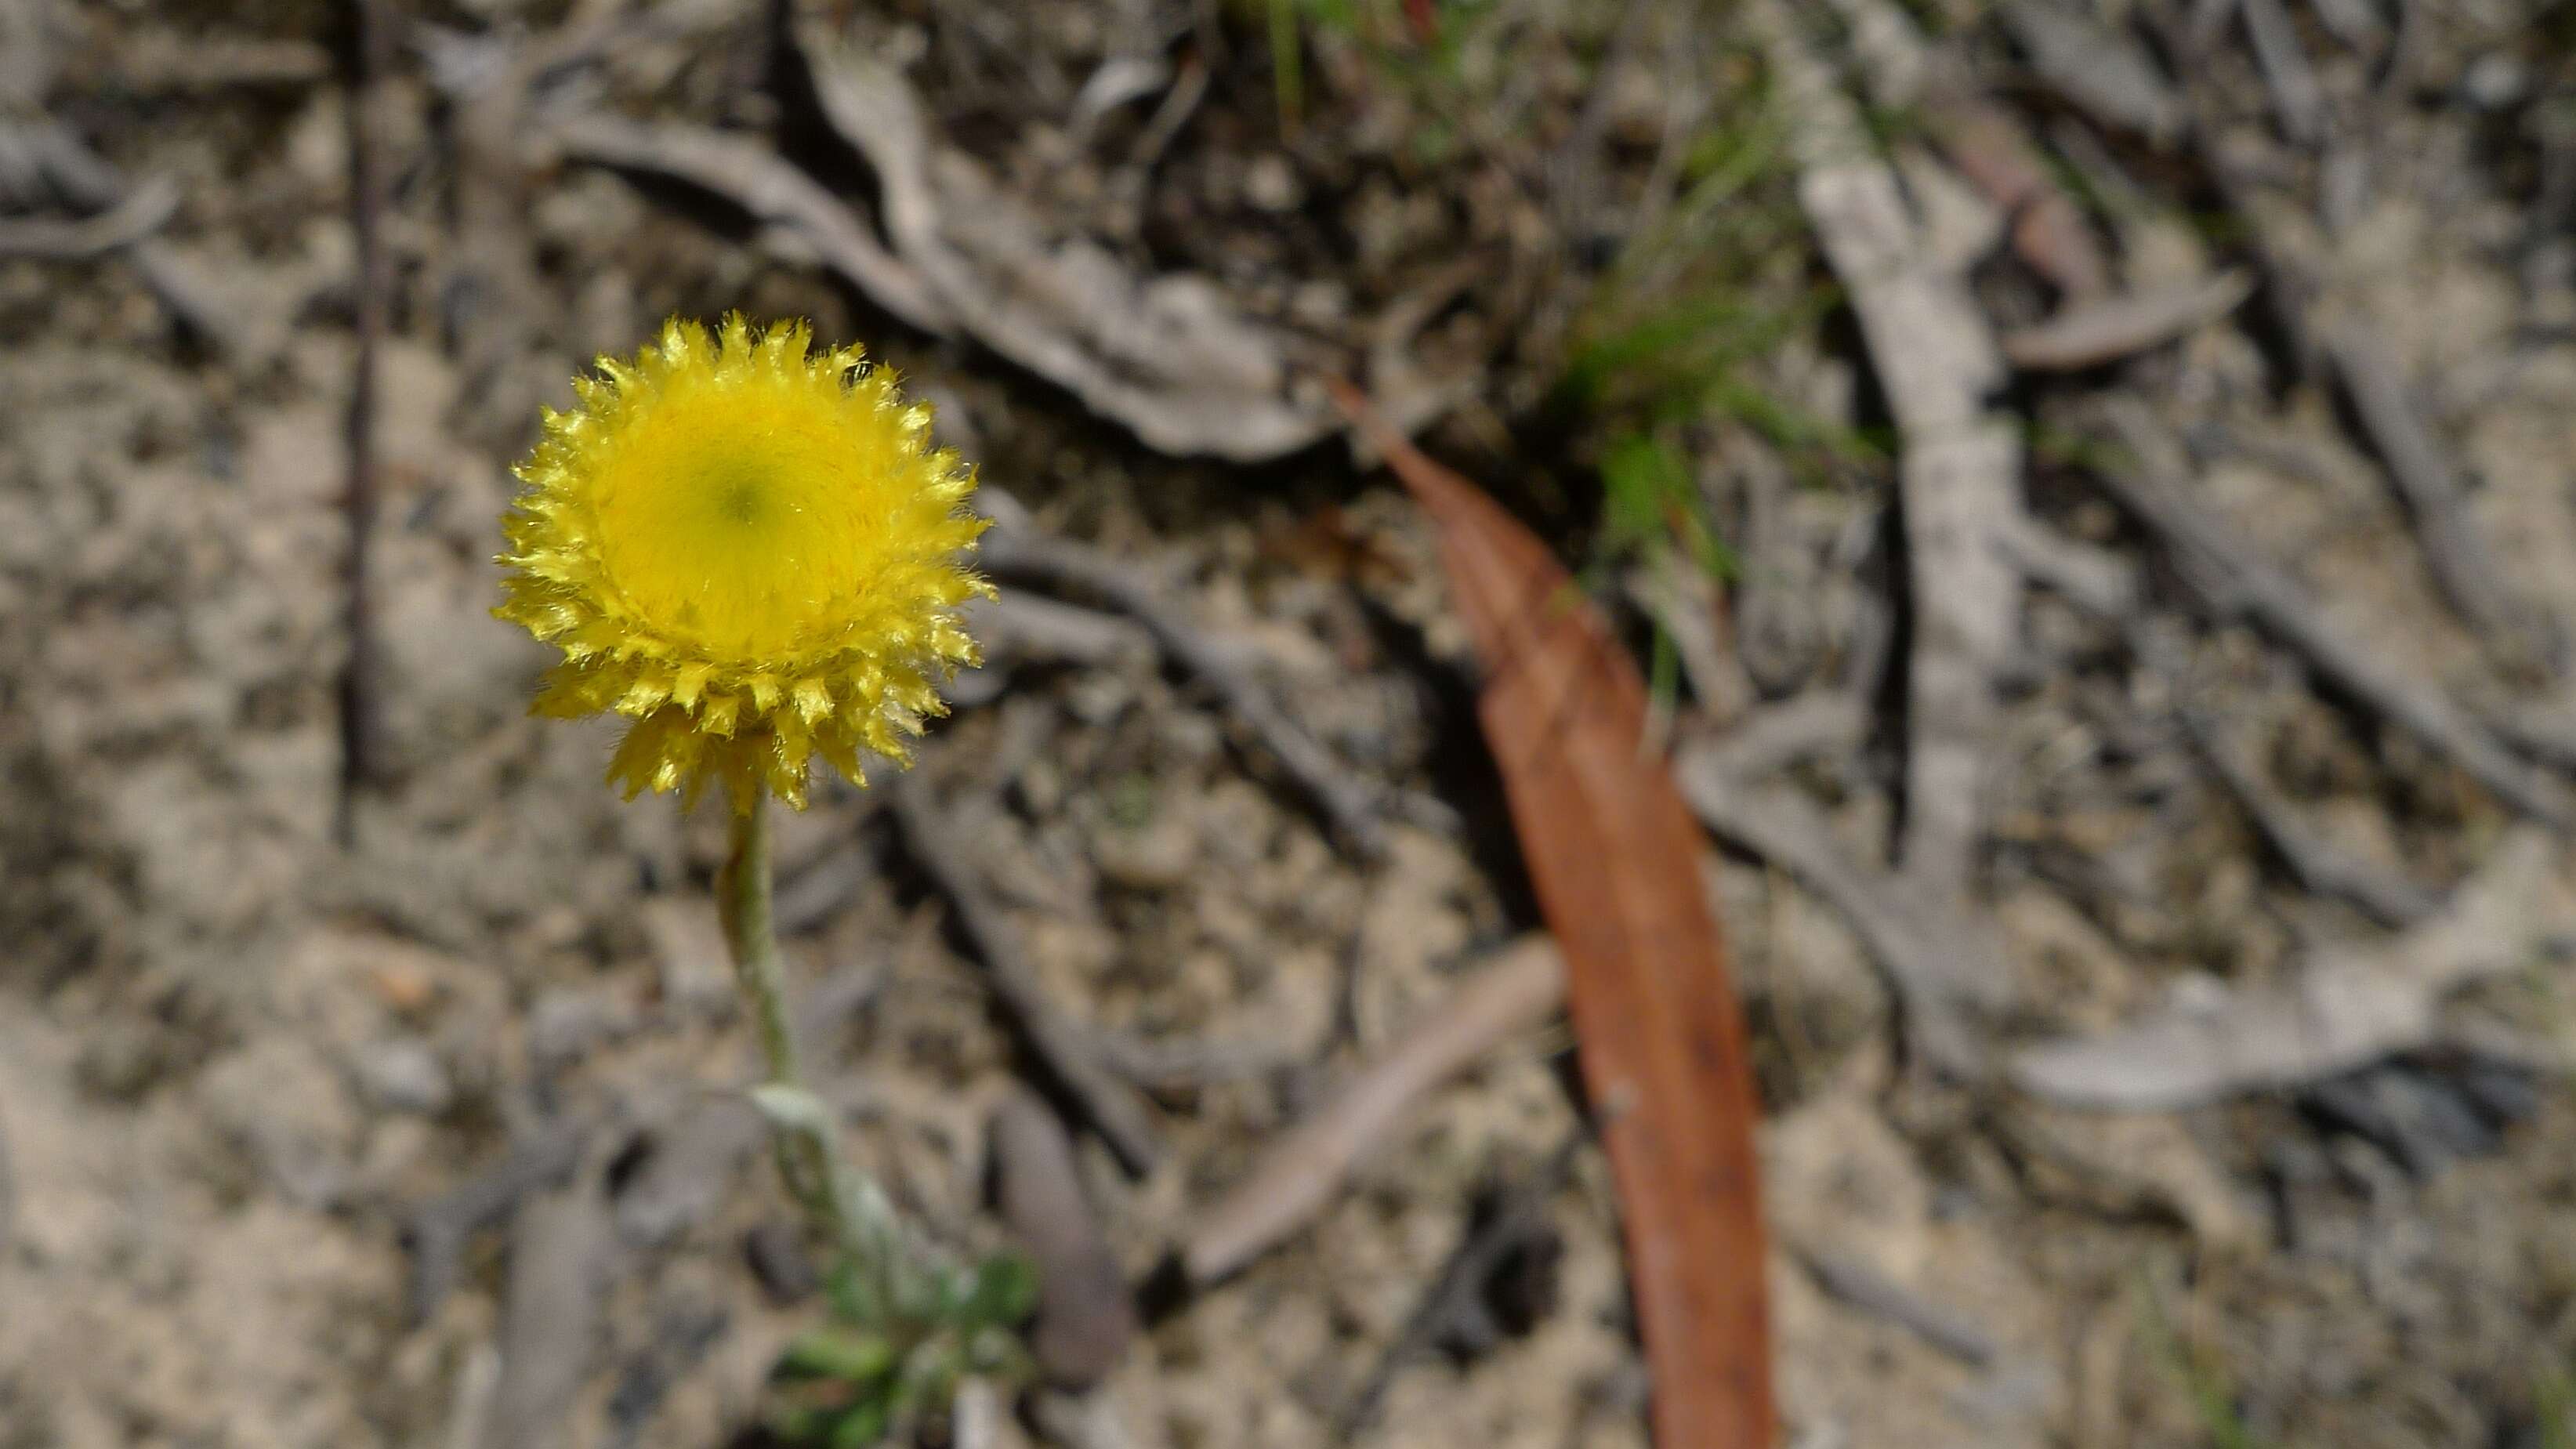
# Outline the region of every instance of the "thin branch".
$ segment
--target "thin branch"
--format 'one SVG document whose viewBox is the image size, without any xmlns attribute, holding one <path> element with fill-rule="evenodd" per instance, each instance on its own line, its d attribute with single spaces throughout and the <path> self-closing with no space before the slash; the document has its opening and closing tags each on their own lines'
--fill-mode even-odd
<svg viewBox="0 0 2576 1449">
<path fill-rule="evenodd" d="M 1078 1388 L 1095 1382 L 1114 1370 L 1137 1332 L 1138 1318 L 1117 1253 L 1102 1230 L 1083 1184 L 1073 1145 L 1052 1108 L 1022 1087 L 1006 1098 L 992 1116 L 990 1136 L 999 1213 L 1039 1268 L 1040 1296 L 1029 1338 L 1031 1351 L 1051 1383 Z"/>
<path fill-rule="evenodd" d="M 1887 977 L 1903 1010 L 1907 1029 L 1924 1058 L 1945 1073 L 1969 1079 L 1986 1070 L 1961 1008 L 1994 1001 L 2006 967 L 2000 943 L 1982 920 L 1935 898 L 1907 878 L 1881 872 L 1854 859 L 1834 839 L 1829 822 L 1806 796 L 1787 786 L 1753 786 L 1732 775 L 1710 750 L 1684 754 L 1675 764 L 1676 781 L 1693 810 L 1713 833 L 1784 871 L 1842 915 Z"/>
<path fill-rule="evenodd" d="M 2536 661 L 2546 652 L 2534 635 L 2535 618 L 2507 591 L 2505 575 L 2487 538 L 2477 528 L 2453 466 L 2426 424 L 2394 357 L 2379 338 L 2349 325 L 2325 329 L 2324 346 L 2365 432 L 2406 504 L 2435 584 L 2451 607 L 2482 636 L 2514 654 Z"/>
<path fill-rule="evenodd" d="M 357 797 L 377 768 L 375 645 L 370 596 L 370 557 L 378 505 L 375 427 L 378 347 L 385 316 L 379 221 L 379 167 L 374 119 L 375 84 L 386 36 L 374 0 L 347 0 L 346 131 L 350 220 L 355 240 L 353 307 L 355 347 L 345 425 L 348 466 L 345 504 L 347 539 L 344 588 L 345 657 L 338 687 L 341 763 L 334 832 L 344 849 L 355 845 Z"/>
<path fill-rule="evenodd" d="M 1480 1296 L 1512 1255 L 1546 1230 L 1549 1207 L 1569 1182 L 1583 1146 L 1591 1139 L 1590 1123 L 1578 1122 L 1536 1168 L 1506 1191 L 1500 1209 L 1463 1239 L 1399 1334 L 1379 1358 L 1370 1377 L 1337 1418 L 1333 1438 L 1336 1443 L 1352 1444 L 1375 1416 L 1397 1372 L 1438 1343 L 1445 1332 L 1459 1323 L 1480 1321 L 1487 1315 Z"/>
<path fill-rule="evenodd" d="M 2252 280 L 2242 271 L 2231 269 L 2202 280 L 2076 304 L 2039 323 L 2004 335 L 2000 343 L 2005 356 L 2024 371 L 2072 371 L 2095 367 L 2152 348 L 2225 316 L 2252 294 Z"/>
<path fill-rule="evenodd" d="M 2225 737 L 2218 723 L 2186 708 L 2180 716 L 2198 751 L 2274 851 L 2309 892 L 2346 901 L 2384 925 L 2399 929 L 2419 923 L 2440 908 L 2438 897 L 2404 876 L 2377 868 L 2341 849 L 2328 837 L 2309 830 L 2265 784 L 2240 746 Z"/>
<path fill-rule="evenodd" d="M 597 1121 L 554 1121 L 511 1146 L 497 1162 L 458 1186 L 413 1208 L 402 1229 L 412 1257 L 409 1310 L 413 1324 L 427 1323 L 452 1287 L 467 1243 L 477 1233 L 505 1222 L 527 1197 L 566 1180 L 580 1163 L 598 1125 Z"/>
<path fill-rule="evenodd" d="M 166 179 L 155 177 L 134 188 L 112 207 L 75 221 L 32 219 L 0 221 L 0 257 L 61 261 L 83 260 L 135 244 L 160 230 L 176 212 L 180 198 L 177 187 Z"/>
<path fill-rule="evenodd" d="M 1386 793 L 1341 762 L 1284 710 L 1270 690 L 1179 606 L 1164 599 L 1135 565 L 1070 540 L 1045 535 L 1025 526 L 1003 525 L 988 531 L 979 548 L 979 562 L 993 573 L 1093 594 L 1144 626 L 1164 653 L 1207 683 L 1343 839 L 1366 856 L 1375 856 L 1384 849 L 1382 818 Z"/>
<path fill-rule="evenodd" d="M 722 132 L 678 123 L 640 123 L 594 112 L 558 122 L 554 132 L 571 156 L 592 164 L 668 177 L 727 200 L 757 220 L 793 236 L 824 264 L 897 318 L 933 335 L 946 337 L 956 329 L 950 310 L 919 273 L 889 252 L 864 220 L 842 201 L 765 145 Z"/>
<path fill-rule="evenodd" d="M 1183 1246 L 1182 1261 L 1192 1283 L 1205 1285 L 1231 1274 L 1302 1226 L 1337 1195 L 1350 1174 L 1422 1097 L 1518 1031 L 1526 1030 L 1562 1005 L 1565 965 L 1552 939 L 1535 936 L 1512 947 L 1416 1020 L 1382 1054 L 1349 1080 L 1326 1105 L 1265 1149 L 1257 1165 L 1204 1215 Z"/>
<path fill-rule="evenodd" d="M 1047 1072 L 1063 1087 L 1127 1169 L 1138 1177 L 1152 1172 L 1162 1155 L 1160 1132 L 1143 1100 L 1096 1057 L 1085 1034 L 1049 999 L 1036 964 L 955 837 L 954 825 L 940 812 L 919 776 L 906 774 L 886 784 L 908 851 L 950 904 L 959 928 L 985 968 L 987 980 Z"/>
<path fill-rule="evenodd" d="M 2214 614 L 2245 620 L 2299 654 L 2323 680 L 2404 729 L 2478 780 L 2515 810 L 2560 829 L 2576 823 L 2567 806 L 2538 775 L 2435 686 L 2410 676 L 2379 651 L 2344 633 L 2289 574 L 2241 542 L 2233 529 L 2202 509 L 2183 488 L 2181 450 L 2137 398 L 2107 399 L 2104 412 L 2138 466 L 2097 468 L 2090 475 L 2125 509 L 2158 536 L 2174 554 L 2182 574 Z"/>
<path fill-rule="evenodd" d="M 1932 1301 L 1858 1258 L 1805 1248 L 1796 1255 L 1826 1294 L 1848 1305 L 1896 1323 L 1941 1352 L 1973 1367 L 1986 1367 L 1999 1352 L 1993 1336 L 1975 1322 L 1947 1306 Z"/>
</svg>

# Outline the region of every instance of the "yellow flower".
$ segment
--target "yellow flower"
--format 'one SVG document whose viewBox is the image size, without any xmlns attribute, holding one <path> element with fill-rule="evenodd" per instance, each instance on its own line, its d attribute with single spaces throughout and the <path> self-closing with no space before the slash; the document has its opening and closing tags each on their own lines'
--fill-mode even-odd
<svg viewBox="0 0 2576 1449">
<path fill-rule="evenodd" d="M 814 354 L 803 322 L 756 329 L 736 313 L 717 330 L 674 318 L 631 364 L 604 357 L 576 385 L 578 409 L 544 412 L 542 440 L 515 472 L 525 485 L 506 521 L 504 601 L 494 612 L 562 650 L 535 708 L 561 718 L 612 711 L 633 720 L 608 771 L 630 798 L 646 788 L 694 797 L 710 777 L 725 782 L 740 810 L 763 788 L 801 809 L 810 761 L 816 754 L 860 784 L 862 750 L 907 764 L 906 740 L 945 708 L 934 685 L 976 656 L 958 607 L 991 589 L 961 561 L 984 525 L 964 507 L 976 480 L 953 451 L 929 446 L 930 408 L 902 401 L 890 371 L 866 367 L 856 346 Z"/>
</svg>

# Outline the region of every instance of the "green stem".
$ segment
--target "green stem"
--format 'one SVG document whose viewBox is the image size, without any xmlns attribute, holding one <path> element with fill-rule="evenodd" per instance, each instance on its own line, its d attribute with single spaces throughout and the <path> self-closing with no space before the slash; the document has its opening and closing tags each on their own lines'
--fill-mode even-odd
<svg viewBox="0 0 2576 1449">
<path fill-rule="evenodd" d="M 766 793 L 755 789 L 749 802 L 735 801 L 728 857 L 716 880 L 717 903 L 740 988 L 754 1015 L 771 1085 L 812 1106 L 811 1113 L 771 1113 L 773 1146 L 781 1178 L 816 1232 L 828 1240 L 869 1289 L 879 1311 L 898 1321 L 915 1314 L 943 1265 L 937 1255 L 903 1233 L 892 1204 L 876 1182 L 841 1158 L 830 1138 L 829 1122 L 803 1073 L 788 1004 L 784 969 L 773 922 L 773 865 Z"/>
<path fill-rule="evenodd" d="M 754 1015 L 770 1084 L 812 1098 L 801 1064 L 788 1003 L 783 963 L 773 926 L 773 869 L 766 792 L 754 788 L 748 802 L 736 801 L 731 819 L 730 850 L 716 883 L 719 912 L 741 990 Z M 860 1235 L 862 1226 L 883 1227 L 888 1215 L 865 1211 L 869 1204 L 883 1205 L 873 1187 L 838 1169 L 836 1155 L 820 1129 L 773 1120 L 773 1144 L 782 1180 L 822 1234 L 845 1250 L 860 1252 L 880 1245 Z"/>
</svg>

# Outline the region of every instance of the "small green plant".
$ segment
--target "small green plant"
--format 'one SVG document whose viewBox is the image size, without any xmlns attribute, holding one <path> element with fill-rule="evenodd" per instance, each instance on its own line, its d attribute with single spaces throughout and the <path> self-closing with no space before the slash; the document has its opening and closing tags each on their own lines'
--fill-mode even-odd
<svg viewBox="0 0 2576 1449">
<path fill-rule="evenodd" d="M 1634 565 L 1655 573 L 1681 569 L 1721 583 L 1735 578 L 1738 564 L 1691 459 L 1725 429 L 1740 429 L 1777 451 L 1801 481 L 1813 482 L 1884 462 L 1885 444 L 1808 410 L 1777 380 L 1774 358 L 1786 342 L 1811 332 L 1841 303 L 1837 289 L 1816 279 L 1808 231 L 1796 199 L 1786 120 L 1750 60 L 1732 56 L 1721 68 L 1717 103 L 1698 131 L 1679 147 L 1666 198 L 1644 202 L 1636 228 L 1599 279 L 1571 334 L 1552 392 L 1553 411 L 1592 444 L 1601 488 L 1601 515 L 1581 578 L 1592 591 Z M 1678 649 L 1659 615 L 1654 621 L 1649 683 L 1659 716 L 1669 711 L 1678 688 Z"/>
<path fill-rule="evenodd" d="M 810 1330 L 791 1343 L 772 1377 L 768 1430 L 783 1444 L 798 1449 L 855 1449 L 911 1434 L 922 1421 L 944 1415 L 962 1378 L 1018 1378 L 1028 1369 L 1016 1328 L 1035 1309 L 1036 1271 L 1023 1257 L 1003 1254 L 964 1269 L 909 1273 L 890 1288 L 852 1261 L 843 1261 L 831 1279 L 832 1324 Z"/>
</svg>

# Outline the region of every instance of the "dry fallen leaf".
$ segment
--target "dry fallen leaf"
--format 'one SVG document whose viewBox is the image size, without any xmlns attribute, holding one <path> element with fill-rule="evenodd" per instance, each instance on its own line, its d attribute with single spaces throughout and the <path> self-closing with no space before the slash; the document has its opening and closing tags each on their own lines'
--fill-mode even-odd
<svg viewBox="0 0 2576 1449">
<path fill-rule="evenodd" d="M 1563 950 L 1580 1057 L 1623 1204 L 1630 1278 L 1653 1384 L 1655 1441 L 1666 1449 L 1751 1449 L 1771 1443 L 1774 1423 L 1760 1204 L 1753 1136 L 1757 1105 L 1725 952 L 1696 870 L 1703 843 L 1662 759 L 1640 751 L 1648 700 L 1634 663 L 1544 545 L 1472 483 L 1430 460 L 1382 422 L 1354 388 L 1337 382 L 1334 396 L 1438 525 L 1443 563 L 1485 675 L 1479 709 L 1541 907 Z"/>
<path fill-rule="evenodd" d="M 1122 423 L 1148 445 L 1166 453 L 1261 461 L 1299 450 L 1330 431 L 1329 414 L 1318 399 L 1295 396 L 1291 383 L 1292 338 L 1239 312 L 1217 281 L 1197 274 L 1138 275 L 1105 248 L 1081 238 L 1054 239 L 1040 217 L 963 154 L 941 143 L 902 72 L 835 37 L 828 26 L 808 23 L 795 31 L 825 117 L 867 161 L 878 179 L 883 217 L 895 251 L 964 331 L 1011 361 L 1071 392 L 1096 414 Z"/>
</svg>

